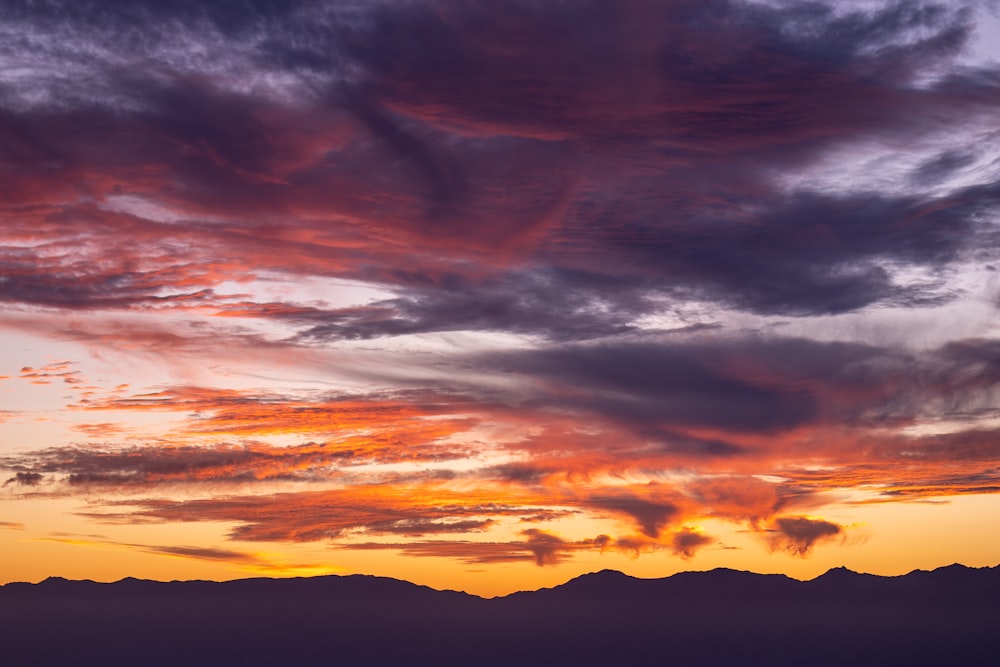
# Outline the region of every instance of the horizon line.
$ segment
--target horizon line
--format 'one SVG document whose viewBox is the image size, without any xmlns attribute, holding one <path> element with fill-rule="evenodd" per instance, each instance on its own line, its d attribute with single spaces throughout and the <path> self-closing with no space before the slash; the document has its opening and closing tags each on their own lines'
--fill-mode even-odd
<svg viewBox="0 0 1000 667">
<path fill-rule="evenodd" d="M 520 589 L 499 595 L 487 596 L 457 589 L 435 587 L 400 578 L 382 575 L 360 573 L 281 576 L 253 576 L 219 580 L 209 579 L 180 579 L 164 580 L 126 576 L 113 581 L 100 581 L 92 579 L 71 579 L 57 575 L 52 575 L 36 582 L 26 581 L 10 581 L 0 585 L 0 590 L 10 586 L 39 586 L 49 582 L 85 583 L 109 586 L 130 581 L 160 584 L 204 583 L 221 585 L 239 582 L 260 581 L 303 580 L 358 577 L 399 582 L 441 593 L 457 593 L 486 600 L 506 598 L 517 594 L 557 589 L 583 578 L 605 573 L 612 573 L 630 579 L 641 581 L 664 581 L 680 575 L 699 574 L 708 574 L 716 572 L 733 572 L 764 577 L 780 577 L 802 583 L 816 581 L 835 571 L 845 571 L 855 575 L 885 579 L 905 577 L 919 572 L 928 573 L 958 567 L 970 570 L 986 570 L 1000 568 L 1000 560 L 996 565 L 972 566 L 957 562 L 928 569 L 916 568 L 900 574 L 888 575 L 857 571 L 842 565 L 830 568 L 812 578 L 802 579 L 780 572 L 759 572 L 722 566 L 704 570 L 684 570 L 660 577 L 638 577 L 612 568 L 604 568 L 576 575 L 559 584 L 531 589 Z"/>
</svg>

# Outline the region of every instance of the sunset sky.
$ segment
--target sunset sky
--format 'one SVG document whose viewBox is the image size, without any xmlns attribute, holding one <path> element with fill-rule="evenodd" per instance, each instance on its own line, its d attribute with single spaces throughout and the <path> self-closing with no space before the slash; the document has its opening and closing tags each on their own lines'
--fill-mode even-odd
<svg viewBox="0 0 1000 667">
<path fill-rule="evenodd" d="M 720 566 L 809 578 L 837 565 L 885 575 L 959 562 L 976 567 L 1000 563 L 1000 11 L 994 3 L 969 1 L 785 0 L 0 0 L 0 583 L 60 576 L 110 581 L 129 576 L 164 580 L 367 573 L 490 595 L 550 585 L 605 567 L 648 578 Z"/>
</svg>

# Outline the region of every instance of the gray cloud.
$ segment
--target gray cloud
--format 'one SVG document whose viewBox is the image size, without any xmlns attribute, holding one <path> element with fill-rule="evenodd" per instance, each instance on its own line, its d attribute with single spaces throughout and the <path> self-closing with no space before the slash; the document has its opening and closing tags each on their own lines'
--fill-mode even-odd
<svg viewBox="0 0 1000 667">
<path fill-rule="evenodd" d="M 18 40 L 5 57 L 32 51 L 39 72 L 8 82 L 0 102 L 0 142 L 16 159 L 16 168 L 0 167 L 10 186 L 5 197 L 15 220 L 38 201 L 37 181 L 78 184 L 45 194 L 48 222 L 70 249 L 86 238 L 97 254 L 105 244 L 60 219 L 68 212 L 108 218 L 90 204 L 119 191 L 199 219 L 169 226 L 141 218 L 119 223 L 157 252 L 86 266 L 55 254 L 44 266 L 8 247 L 0 258 L 7 274 L 1 296 L 11 302 L 66 308 L 112 308 L 209 297 L 216 281 L 197 248 L 223 243 L 251 267 L 265 257 L 281 272 L 315 272 L 369 280 L 398 291 L 398 297 L 362 310 L 321 313 L 301 322 L 303 341 L 473 329 L 539 333 L 557 340 L 628 332 L 633 320 L 658 308 L 647 296 L 702 299 L 759 313 L 801 316 L 852 311 L 878 303 L 934 305 L 954 296 L 946 281 L 905 279 L 907 266 L 938 271 L 963 257 L 984 231 L 980 217 L 998 208 L 995 186 L 956 186 L 947 193 L 787 190 L 765 176 L 771 170 L 807 167 L 844 143 L 928 136 L 951 129 L 959 112 L 970 122 L 992 108 L 997 83 L 987 75 L 963 72 L 950 63 L 969 40 L 969 3 L 889 3 L 864 11 L 821 4 L 778 6 L 725 0 L 672 2 L 506 3 L 499 21 L 496 7 L 444 0 L 409 3 L 220 2 L 207 9 L 190 3 L 71 3 L 12 2 L 1 26 Z M 931 179 L 959 168 L 975 146 L 955 145 L 916 169 L 914 179 Z M 352 248 L 333 264 L 322 245 L 284 240 L 284 228 L 331 234 Z M 162 182 L 137 179 L 147 162 L 161 165 Z M 398 243 L 429 251 L 406 267 Z M 339 135 L 320 155 L 310 147 L 310 136 Z M 929 84 L 919 79 L 928 70 L 953 73 Z M 205 218 L 239 219 L 239 225 L 212 225 Z M 285 252 L 308 261 L 280 261 Z"/>
<path fill-rule="evenodd" d="M 674 554 L 686 560 L 694 557 L 697 550 L 705 546 L 714 542 L 712 538 L 697 532 L 688 530 L 675 533 L 672 538 L 671 547 Z"/>
<path fill-rule="evenodd" d="M 4 482 L 4 486 L 12 484 L 23 486 L 36 486 L 40 484 L 44 478 L 44 475 L 34 472 L 17 471 L 15 475 Z"/>
<path fill-rule="evenodd" d="M 807 556 L 818 542 L 828 540 L 842 534 L 844 530 L 843 526 L 824 520 L 790 516 L 777 518 L 774 522 L 771 539 L 773 549 L 786 551 L 794 555 Z"/>
<path fill-rule="evenodd" d="M 616 514 L 623 514 L 633 519 L 642 533 L 651 538 L 657 538 L 661 532 L 679 512 L 679 508 L 670 502 L 654 501 L 623 495 L 600 495 L 589 498 L 586 503 L 589 507 L 610 512 Z"/>
<path fill-rule="evenodd" d="M 918 355 L 891 348 L 858 343 L 820 342 L 802 338 L 720 336 L 714 339 L 629 338 L 483 356 L 480 362 L 491 368 L 517 372 L 538 380 L 531 394 L 518 393 L 520 400 L 536 409 L 573 410 L 598 416 L 662 443 L 663 451 L 700 458 L 738 456 L 750 453 L 738 444 L 683 435 L 683 428 L 701 426 L 736 433 L 774 433 L 808 425 L 866 426 L 910 423 L 917 418 L 946 419 L 976 417 L 993 405 L 1000 385 L 994 341 L 977 339 L 953 342 Z"/>
</svg>

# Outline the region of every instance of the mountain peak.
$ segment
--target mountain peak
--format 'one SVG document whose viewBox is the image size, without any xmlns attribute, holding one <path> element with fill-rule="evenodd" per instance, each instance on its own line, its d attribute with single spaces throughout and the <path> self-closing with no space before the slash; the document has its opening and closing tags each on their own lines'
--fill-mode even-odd
<svg viewBox="0 0 1000 667">
<path fill-rule="evenodd" d="M 844 566 L 838 566 L 829 569 L 824 573 L 815 578 L 818 579 L 827 579 L 846 578 L 862 576 L 873 576 L 871 575 L 866 575 L 850 569 Z"/>
</svg>

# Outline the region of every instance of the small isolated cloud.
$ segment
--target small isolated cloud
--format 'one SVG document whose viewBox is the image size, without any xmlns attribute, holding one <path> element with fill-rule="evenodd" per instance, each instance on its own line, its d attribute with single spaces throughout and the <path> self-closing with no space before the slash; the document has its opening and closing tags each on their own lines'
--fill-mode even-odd
<svg viewBox="0 0 1000 667">
<path fill-rule="evenodd" d="M 526 548 L 534 555 L 536 564 L 540 566 L 557 564 L 563 559 L 564 555 L 569 549 L 566 541 L 554 534 L 537 529 L 528 529 L 521 532 L 526 538 Z"/>
<path fill-rule="evenodd" d="M 102 423 L 91 423 L 81 424 L 71 427 L 75 430 L 85 434 L 89 438 L 103 438 L 105 439 L 121 435 L 125 431 L 120 425 L 103 421 Z"/>
<path fill-rule="evenodd" d="M 22 523 L 16 522 L 0 521 L 0 529 L 20 530 L 24 530 L 26 526 Z"/>
<path fill-rule="evenodd" d="M 844 533 L 844 528 L 838 524 L 820 519 L 813 519 L 802 516 L 776 518 L 769 532 L 772 550 L 777 551 L 784 551 L 797 556 L 808 556 L 815 544 L 832 539 Z"/>
<path fill-rule="evenodd" d="M 610 548 L 622 553 L 636 560 L 643 552 L 650 552 L 658 550 L 661 546 L 658 542 L 642 535 L 631 535 L 614 538 L 603 535 L 597 538 L 602 553 Z"/>
<path fill-rule="evenodd" d="M 42 474 L 34 472 L 19 472 L 5 481 L 4 486 L 12 484 L 22 486 L 36 486 L 40 484 L 44 477 Z"/>
<path fill-rule="evenodd" d="M 686 529 L 673 534 L 671 541 L 671 549 L 674 554 L 685 560 L 693 558 L 698 549 L 714 542 L 713 538 L 691 529 Z"/>
</svg>

